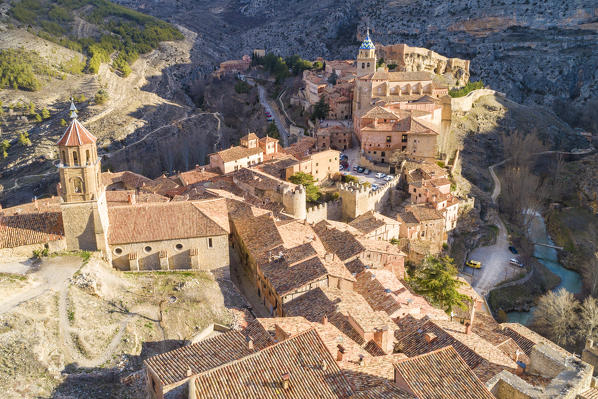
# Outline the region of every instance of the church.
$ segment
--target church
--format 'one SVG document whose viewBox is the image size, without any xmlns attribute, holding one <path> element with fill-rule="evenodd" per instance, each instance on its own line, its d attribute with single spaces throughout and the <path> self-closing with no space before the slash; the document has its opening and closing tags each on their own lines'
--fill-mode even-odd
<svg viewBox="0 0 598 399">
<path fill-rule="evenodd" d="M 229 226 L 227 209 L 223 198 L 210 198 L 200 201 L 170 201 L 163 196 L 134 190 L 151 179 L 128 172 L 116 174 L 101 172 L 101 160 L 97 152 L 96 138 L 78 121 L 76 107 L 71 103 L 71 123 L 57 143 L 59 158 L 58 169 L 60 180 L 57 190 L 59 196 L 33 202 L 0 211 L 0 254 L 19 249 L 22 253 L 45 247 L 54 250 L 76 251 L 80 250 L 97 251 L 118 270 L 162 270 L 185 269 L 212 270 L 229 265 L 229 248 L 228 244 Z M 105 188 L 120 185 L 117 190 Z"/>
</svg>

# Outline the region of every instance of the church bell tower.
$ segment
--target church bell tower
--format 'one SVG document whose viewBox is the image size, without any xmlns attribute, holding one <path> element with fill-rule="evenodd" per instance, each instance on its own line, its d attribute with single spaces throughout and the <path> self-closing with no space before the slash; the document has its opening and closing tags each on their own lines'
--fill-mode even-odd
<svg viewBox="0 0 598 399">
<path fill-rule="evenodd" d="M 371 74 L 376 71 L 376 62 L 375 47 L 370 37 L 368 28 L 365 39 L 360 46 L 357 58 L 357 77 Z"/>
<path fill-rule="evenodd" d="M 101 181 L 101 163 L 97 153 L 96 139 L 77 119 L 77 109 L 71 100 L 70 113 L 71 123 L 57 143 L 60 161 L 58 165 L 60 178 L 59 193 L 62 199 L 62 216 L 67 246 L 67 250 L 80 250 L 103 251 L 106 257 L 110 255 L 107 242 L 108 222 L 108 214 L 104 188 Z"/>
</svg>

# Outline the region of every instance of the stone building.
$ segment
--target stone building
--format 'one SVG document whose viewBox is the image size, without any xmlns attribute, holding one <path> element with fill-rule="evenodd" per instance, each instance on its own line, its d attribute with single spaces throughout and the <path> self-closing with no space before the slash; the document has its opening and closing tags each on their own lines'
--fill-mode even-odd
<svg viewBox="0 0 598 399">
<path fill-rule="evenodd" d="M 341 125 L 334 125 L 336 126 L 322 127 L 318 128 L 315 134 L 316 142 L 316 149 L 321 151 L 322 150 L 332 149 L 340 151 L 350 148 L 352 148 L 352 129 Z"/>
<path fill-rule="evenodd" d="M 250 68 L 251 64 L 251 57 L 248 55 L 243 55 L 241 60 L 228 60 L 221 63 L 219 68 L 214 74 L 215 76 L 220 77 L 227 75 L 240 73 L 245 72 Z"/>
<path fill-rule="evenodd" d="M 209 155 L 210 162 L 208 167 L 218 170 L 224 174 L 254 165 L 258 164 L 264 161 L 264 151 L 260 145 L 259 139 L 255 133 L 249 133 L 249 134 L 241 138 L 239 146 L 234 146 L 227 149 Z"/>
</svg>

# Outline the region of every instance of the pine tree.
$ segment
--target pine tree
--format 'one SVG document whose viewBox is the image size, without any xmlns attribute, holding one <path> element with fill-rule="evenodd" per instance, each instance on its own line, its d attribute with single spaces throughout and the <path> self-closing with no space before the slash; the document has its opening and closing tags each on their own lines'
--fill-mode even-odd
<svg viewBox="0 0 598 399">
<path fill-rule="evenodd" d="M 456 307 L 465 308 L 469 298 L 465 295 L 459 293 L 458 289 L 463 283 L 457 279 L 457 269 L 452 258 L 448 257 L 437 257 L 429 255 L 425 258 L 421 267 L 415 269 L 412 276 L 408 280 L 412 287 L 417 293 L 426 297 L 431 303 L 440 307 L 448 314 Z"/>
<path fill-rule="evenodd" d="M 5 139 L 5 140 L 0 141 L 0 155 L 2 155 L 2 158 L 7 158 L 8 154 L 7 151 L 9 147 L 10 149 L 10 144 L 8 140 Z"/>
</svg>

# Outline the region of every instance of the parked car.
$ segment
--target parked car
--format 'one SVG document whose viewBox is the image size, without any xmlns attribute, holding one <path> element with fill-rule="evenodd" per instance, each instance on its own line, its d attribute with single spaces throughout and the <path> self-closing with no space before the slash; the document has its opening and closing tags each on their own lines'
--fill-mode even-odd
<svg viewBox="0 0 598 399">
<path fill-rule="evenodd" d="M 348 159 L 348 156 L 345 154 L 341 154 L 340 157 L 341 160 L 346 159 Z"/>
<path fill-rule="evenodd" d="M 360 166 L 355 165 L 353 168 L 354 171 L 358 171 L 359 167 Z"/>
<path fill-rule="evenodd" d="M 378 173 L 375 174 L 376 178 L 382 179 L 386 177 L 386 174 L 378 172 Z"/>
<path fill-rule="evenodd" d="M 511 251 L 514 254 L 518 254 L 518 253 L 517 249 L 513 246 L 509 246 L 510 253 Z"/>
<path fill-rule="evenodd" d="M 523 268 L 524 266 L 524 265 L 521 261 L 516 258 L 511 258 L 509 262 L 514 265 Z"/>
<path fill-rule="evenodd" d="M 366 175 L 369 175 L 370 174 L 370 170 L 368 169 L 364 169 L 363 173 Z"/>
<path fill-rule="evenodd" d="M 472 260 L 468 260 L 466 263 L 466 265 L 470 267 L 475 269 L 479 269 L 482 267 L 482 263 L 480 261 Z"/>
<path fill-rule="evenodd" d="M 378 190 L 379 186 L 375 184 L 372 184 L 371 187 L 372 190 L 374 191 Z"/>
<path fill-rule="evenodd" d="M 362 167 L 358 167 L 357 171 L 360 173 L 362 173 L 367 169 L 365 169 Z"/>
<path fill-rule="evenodd" d="M 344 167 L 341 163 L 339 166 L 339 171 L 341 171 L 345 168 Z"/>
<path fill-rule="evenodd" d="M 385 179 L 383 180 L 390 181 L 395 178 L 394 177 L 393 175 L 392 175 L 387 175 L 383 178 Z"/>
</svg>

